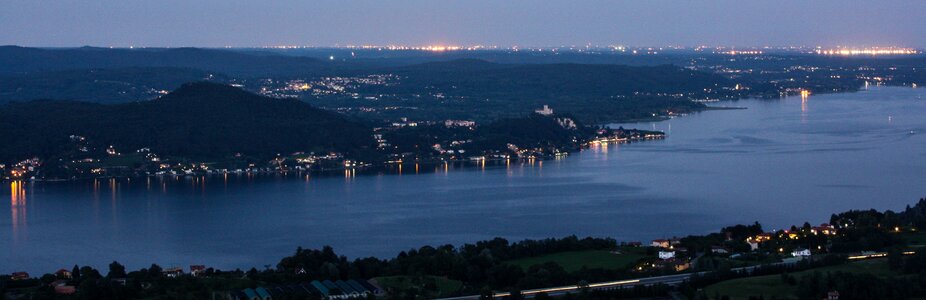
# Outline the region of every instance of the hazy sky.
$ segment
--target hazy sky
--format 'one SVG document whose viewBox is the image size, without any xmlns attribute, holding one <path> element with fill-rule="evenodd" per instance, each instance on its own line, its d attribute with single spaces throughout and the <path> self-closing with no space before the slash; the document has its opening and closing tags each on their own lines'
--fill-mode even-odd
<svg viewBox="0 0 926 300">
<path fill-rule="evenodd" d="M 926 0 L 738 0 L 719 0 L 553 1 L 481 0 L 459 1 L 425 0 L 264 0 L 1 0 L 0 5 L 0 43 L 30 46 L 241 46 L 296 45 L 327 46 L 353 44 L 460 45 L 541 46 L 597 44 L 602 45 L 654 46 L 675 45 L 721 45 L 744 46 L 777 45 L 865 46 L 888 45 L 926 47 Z"/>
</svg>

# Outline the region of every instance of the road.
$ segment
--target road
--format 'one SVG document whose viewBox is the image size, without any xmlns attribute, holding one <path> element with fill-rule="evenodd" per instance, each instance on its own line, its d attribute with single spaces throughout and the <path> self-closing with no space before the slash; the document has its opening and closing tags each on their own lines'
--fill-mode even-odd
<svg viewBox="0 0 926 300">
<path fill-rule="evenodd" d="M 520 291 L 525 298 L 531 298 L 535 295 L 541 293 L 545 293 L 551 296 L 558 296 L 570 293 L 574 293 L 586 288 L 590 290 L 606 290 L 644 285 L 645 286 L 658 284 L 673 285 L 677 285 L 687 280 L 694 274 L 704 275 L 710 272 L 705 270 L 705 272 L 689 273 L 679 274 L 614 281 L 594 283 L 589 284 L 585 287 L 575 285 L 536 289 Z M 481 297 L 478 295 L 456 297 L 439 299 L 437 300 L 477 300 Z M 749 266 L 747 267 L 733 268 L 732 271 L 751 271 L 761 266 Z M 510 296 L 509 292 L 502 292 L 493 294 L 493 298 L 497 298 Z M 770 265 L 778 265 L 793 264 L 797 261 L 779 262 Z"/>
<path fill-rule="evenodd" d="M 536 289 L 520 291 L 525 298 L 533 298 L 536 294 L 545 293 L 551 296 L 559 296 L 564 294 L 577 292 L 585 288 L 592 290 L 606 290 L 644 285 L 645 286 L 659 284 L 674 286 L 680 284 L 689 279 L 693 274 L 704 275 L 711 271 L 706 271 L 702 272 L 678 274 L 662 276 L 651 277 L 594 283 L 589 284 L 585 287 L 575 285 Z M 887 252 L 872 252 L 848 257 L 849 261 L 887 257 Z M 437 300 L 477 300 L 481 297 L 478 295 L 456 297 L 439 299 Z M 757 265 L 730 269 L 733 271 L 751 271 L 763 265 Z M 791 265 L 797 263 L 798 259 L 789 261 L 768 264 L 773 266 L 780 265 Z M 493 298 L 498 298 L 510 296 L 509 292 L 502 292 L 493 294 Z M 902 254 L 905 255 L 911 255 L 916 253 L 909 251 Z"/>
</svg>

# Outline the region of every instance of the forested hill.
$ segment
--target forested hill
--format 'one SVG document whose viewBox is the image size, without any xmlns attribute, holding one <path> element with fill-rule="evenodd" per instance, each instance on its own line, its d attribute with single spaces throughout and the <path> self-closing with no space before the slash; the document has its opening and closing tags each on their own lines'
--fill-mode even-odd
<svg viewBox="0 0 926 300">
<path fill-rule="evenodd" d="M 298 100 L 266 98 L 232 87 L 206 82 L 198 82 L 184 85 L 170 94 L 153 101 L 111 105 L 66 101 L 37 101 L 13 103 L 0 106 L 0 148 L 0 161 L 9 161 L 31 157 L 49 158 L 76 151 L 71 135 L 82 136 L 99 146 L 112 145 L 122 151 L 134 151 L 141 148 L 148 148 L 162 155 L 172 155 L 190 158 L 216 158 L 241 153 L 246 155 L 265 156 L 303 151 L 355 153 L 365 151 L 372 144 L 371 129 L 336 113 L 318 109 Z"/>
<path fill-rule="evenodd" d="M 90 47 L 55 49 L 32 48 L 13 46 L 0 46 L 0 75 L 81 69 L 104 69 L 138 67 L 165 67 L 188 68 L 221 73 L 234 76 L 288 76 L 296 74 L 312 74 L 323 72 L 334 66 L 329 62 L 323 62 L 315 58 L 287 56 L 277 54 L 253 52 L 247 53 L 227 50 L 194 48 L 158 48 L 136 49 L 115 49 Z"/>
</svg>

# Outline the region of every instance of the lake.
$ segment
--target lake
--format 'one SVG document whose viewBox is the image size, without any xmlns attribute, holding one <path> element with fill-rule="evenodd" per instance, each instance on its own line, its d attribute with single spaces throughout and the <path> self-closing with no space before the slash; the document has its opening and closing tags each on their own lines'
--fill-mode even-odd
<svg viewBox="0 0 926 300">
<path fill-rule="evenodd" d="M 712 232 L 728 225 L 758 221 L 768 230 L 803 224 L 828 222 L 831 213 L 852 209 L 900 209 L 926 195 L 926 89 L 882 88 L 857 93 L 713 103 L 749 109 L 709 111 L 655 123 L 619 124 L 613 125 L 667 131 L 666 140 L 596 146 L 563 159 L 485 166 L 416 167 L 412 164 L 404 164 L 402 174 L 325 176 L 258 176 L 236 175 L 200 178 L 143 178 L 61 183 L 4 183 L 0 212 L 0 273 L 26 270 L 36 275 L 79 264 L 104 269 L 113 259 L 133 270 L 155 263 L 165 267 L 198 264 L 224 269 L 275 266 L 281 257 L 293 254 L 297 246 L 314 249 L 331 244 L 340 255 L 392 257 L 402 250 L 424 245 L 459 244 L 500 236 L 512 240 L 572 235 L 612 237 L 625 242 Z"/>
</svg>

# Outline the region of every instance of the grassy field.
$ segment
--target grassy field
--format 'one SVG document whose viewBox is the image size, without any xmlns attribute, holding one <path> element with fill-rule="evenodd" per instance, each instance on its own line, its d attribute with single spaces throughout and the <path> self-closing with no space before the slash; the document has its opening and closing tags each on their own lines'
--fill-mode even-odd
<svg viewBox="0 0 926 300">
<path fill-rule="evenodd" d="M 642 253 L 632 253 L 629 251 L 625 251 L 620 254 L 615 254 L 605 250 L 591 250 L 589 251 L 579 251 L 558 253 L 527 258 L 510 261 L 508 263 L 518 266 L 525 270 L 534 265 L 542 264 L 548 262 L 553 262 L 558 264 L 564 268 L 567 272 L 571 272 L 579 270 L 584 266 L 588 268 L 621 269 L 631 268 L 636 262 L 645 257 Z"/>
<path fill-rule="evenodd" d="M 434 294 L 428 295 L 433 298 L 438 297 L 447 297 L 460 290 L 462 286 L 462 282 L 460 281 L 434 276 L 423 276 L 419 277 L 405 276 L 391 276 L 387 277 L 379 277 L 375 278 L 380 287 L 387 289 L 394 288 L 392 289 L 403 290 L 413 287 L 417 287 L 423 289 L 427 282 L 432 282 L 437 286 L 437 290 Z"/>
<path fill-rule="evenodd" d="M 758 296 L 762 295 L 766 299 L 775 296 L 782 299 L 795 299 L 796 287 L 782 282 L 780 274 L 737 279 L 725 281 L 709 286 L 705 290 L 706 294 L 711 297 L 718 294 L 722 296 L 729 296 L 731 300 L 746 299 L 750 296 Z M 859 261 L 836 266 L 818 268 L 790 274 L 799 281 L 801 277 L 816 272 L 834 272 L 838 271 L 854 273 L 869 273 L 878 276 L 886 276 L 892 273 L 888 268 L 886 259 L 873 259 L 871 260 Z"/>
<path fill-rule="evenodd" d="M 922 231 L 918 231 L 914 232 L 905 232 L 900 234 L 901 238 L 905 240 L 908 244 L 913 245 L 917 245 L 919 246 L 926 245 L 926 232 Z"/>
</svg>

